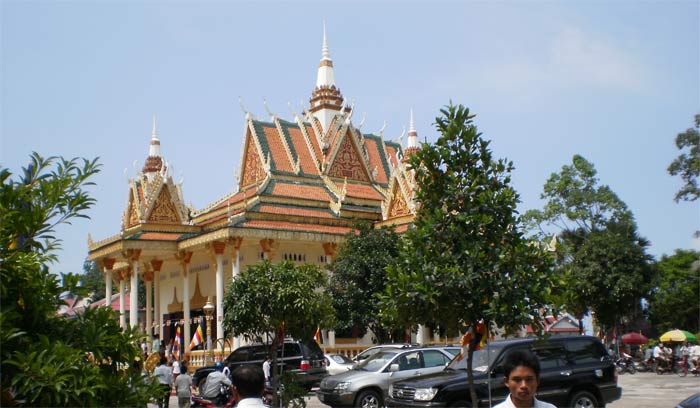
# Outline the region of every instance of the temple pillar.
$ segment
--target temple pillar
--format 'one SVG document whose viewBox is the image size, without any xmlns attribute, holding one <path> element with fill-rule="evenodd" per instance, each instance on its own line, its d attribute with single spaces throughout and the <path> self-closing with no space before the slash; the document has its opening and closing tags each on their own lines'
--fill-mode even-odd
<svg viewBox="0 0 700 408">
<path fill-rule="evenodd" d="M 427 341 L 427 328 L 423 325 L 419 324 L 418 327 L 416 338 L 417 343 L 421 344 L 419 345 L 423 345 L 428 342 Z"/>
<path fill-rule="evenodd" d="M 145 332 L 147 335 L 147 345 L 152 343 L 153 315 L 152 297 L 153 281 L 154 273 L 152 269 L 150 269 L 149 264 L 146 264 L 144 268 L 144 272 L 142 275 L 143 280 L 145 281 L 146 293 L 146 313 Z M 150 353 L 150 347 L 149 350 Z"/>
<path fill-rule="evenodd" d="M 154 283 L 154 309 L 153 313 L 154 317 L 154 321 L 156 326 L 159 337 L 161 340 L 163 338 L 162 323 L 162 315 L 160 311 L 160 272 L 162 267 L 163 261 L 161 260 L 155 259 L 151 261 L 151 266 L 153 269 L 154 277 L 153 275 Z M 152 327 L 149 333 L 149 338 L 152 337 Z M 150 349 L 152 341 L 149 341 L 149 349 Z"/>
<path fill-rule="evenodd" d="M 138 301 L 138 282 L 139 268 L 138 261 L 141 253 L 141 249 L 128 249 L 124 255 L 130 263 L 132 270 L 131 269 L 130 290 L 130 314 L 129 321 L 132 328 L 138 326 L 138 312 L 139 308 Z"/>
<path fill-rule="evenodd" d="M 217 338 L 224 338 L 223 319 L 224 319 L 223 306 L 224 289 L 223 272 L 223 256 L 225 248 L 225 243 L 220 241 L 216 241 L 212 243 L 212 248 L 215 255 L 216 263 L 216 274 L 215 278 L 216 290 L 216 302 L 215 306 Z M 223 349 L 223 343 L 219 346 Z"/>
<path fill-rule="evenodd" d="M 277 250 L 279 246 L 279 241 L 272 239 L 260 239 L 260 245 L 263 252 L 263 258 L 266 260 L 272 261 Z"/>
<path fill-rule="evenodd" d="M 120 312 L 119 316 L 120 322 L 120 327 L 125 330 L 126 326 L 125 300 L 126 281 L 126 277 L 128 274 L 128 270 L 120 270 L 118 275 L 119 279 L 119 302 Z"/>
<path fill-rule="evenodd" d="M 190 297 L 191 297 L 189 285 L 189 266 L 193 252 L 181 251 L 177 256 L 178 259 L 182 267 L 183 277 L 183 317 L 185 322 L 184 327 L 183 339 L 191 339 L 190 330 L 191 313 L 190 308 Z"/>
<path fill-rule="evenodd" d="M 231 237 L 228 239 L 228 243 L 232 248 L 232 256 L 231 260 L 232 268 L 232 279 L 236 279 L 240 272 L 240 249 L 242 242 L 242 237 Z M 240 346 L 240 338 L 236 335 L 233 339 L 233 348 L 236 349 Z"/>
<path fill-rule="evenodd" d="M 333 260 L 337 254 L 338 250 L 338 244 L 333 242 L 326 242 L 322 244 L 323 251 L 326 258 L 326 264 L 330 264 Z"/>
<path fill-rule="evenodd" d="M 103 268 L 103 272 L 105 279 L 105 306 L 111 307 L 112 285 L 112 271 L 115 260 L 114 258 L 105 258 L 102 260 Z"/>
</svg>

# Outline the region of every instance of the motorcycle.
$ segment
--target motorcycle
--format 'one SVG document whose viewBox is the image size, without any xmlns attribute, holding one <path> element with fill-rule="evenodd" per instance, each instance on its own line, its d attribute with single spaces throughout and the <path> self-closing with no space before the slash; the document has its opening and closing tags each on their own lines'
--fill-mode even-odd
<svg viewBox="0 0 700 408">
<path fill-rule="evenodd" d="M 631 375 L 636 373 L 636 368 L 633 361 L 632 357 L 628 354 L 623 352 L 621 357 L 616 360 L 615 363 L 618 374 L 623 374 L 628 371 Z"/>
<path fill-rule="evenodd" d="M 651 372 L 655 371 L 654 363 L 653 358 L 649 358 L 645 360 L 634 361 L 634 366 L 637 372 Z"/>
<path fill-rule="evenodd" d="M 191 399 L 191 408 L 232 408 L 236 404 L 235 399 L 229 386 L 221 385 L 218 396 L 214 398 L 206 398 L 199 394 L 192 394 L 190 399 Z"/>
<path fill-rule="evenodd" d="M 690 368 L 691 366 L 687 358 L 681 358 L 678 362 L 676 366 L 675 371 L 679 377 L 685 377 L 689 372 L 695 376 L 699 376 L 700 372 L 699 368 L 696 363 L 695 368 Z"/>
<path fill-rule="evenodd" d="M 665 373 L 674 373 L 674 369 L 675 365 L 673 359 L 667 360 L 663 359 L 659 359 L 655 364 L 655 370 L 658 375 L 661 375 Z"/>
</svg>

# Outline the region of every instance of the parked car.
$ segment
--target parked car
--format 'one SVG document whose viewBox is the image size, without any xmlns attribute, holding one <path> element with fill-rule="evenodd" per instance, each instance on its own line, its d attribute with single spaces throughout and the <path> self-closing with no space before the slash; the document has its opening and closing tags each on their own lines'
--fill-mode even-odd
<svg viewBox="0 0 700 408">
<path fill-rule="evenodd" d="M 323 377 L 328 375 L 324 362 L 324 355 L 318 344 L 312 340 L 298 340 L 286 339 L 283 346 L 277 349 L 277 363 L 279 371 L 289 371 L 295 374 L 298 384 L 308 389 L 318 385 Z M 232 371 L 240 365 L 249 364 L 262 365 L 269 353 L 270 345 L 257 343 L 240 347 L 232 352 L 222 363 Z M 193 384 L 201 388 L 201 384 L 205 381 L 208 374 L 214 370 L 214 365 L 197 369 L 193 374 Z"/>
<path fill-rule="evenodd" d="M 352 360 L 356 362 L 360 362 L 368 358 L 376 353 L 384 350 L 403 349 L 410 347 L 417 346 L 416 344 L 402 343 L 395 344 L 383 344 L 370 347 L 366 349 L 354 357 Z"/>
<path fill-rule="evenodd" d="M 617 377 L 614 364 L 602 344 L 597 338 L 589 336 L 554 336 L 547 339 L 525 338 L 488 343 L 485 348 L 474 352 L 472 361 L 475 389 L 480 406 L 491 406 L 505 399 L 509 393 L 503 382 L 503 360 L 508 352 L 519 349 L 530 349 L 538 356 L 541 365 L 540 382 L 538 390 L 538 398 L 558 406 L 581 407 L 600 407 L 621 397 L 621 389 L 617 385 Z M 394 382 L 389 389 L 386 405 L 390 407 L 470 407 L 471 403 L 466 368 L 466 358 L 459 360 L 455 358 L 445 369 L 437 373 Z"/>
<path fill-rule="evenodd" d="M 350 370 L 355 363 L 342 354 L 325 354 L 325 362 L 327 371 L 329 375 L 333 375 L 341 373 Z"/>
<path fill-rule="evenodd" d="M 690 396 L 676 405 L 676 408 L 700 408 L 700 392 L 699 392 Z"/>
<path fill-rule="evenodd" d="M 391 382 L 410 377 L 442 371 L 454 355 L 440 347 L 407 347 L 405 348 L 389 348 L 375 353 L 358 363 L 349 371 L 324 378 L 317 393 L 319 400 L 325 404 L 333 407 L 352 406 L 371 408 L 382 407 Z"/>
</svg>

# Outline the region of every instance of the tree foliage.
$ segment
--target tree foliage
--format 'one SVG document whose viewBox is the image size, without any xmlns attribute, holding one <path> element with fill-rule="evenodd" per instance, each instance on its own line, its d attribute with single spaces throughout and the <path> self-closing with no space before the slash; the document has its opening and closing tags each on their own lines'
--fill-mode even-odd
<svg viewBox="0 0 700 408">
<path fill-rule="evenodd" d="M 450 105 L 441 110 L 442 115 L 435 120 L 440 136 L 434 145 L 423 144 L 421 149 L 409 158 L 409 165 L 415 171 L 416 197 L 420 205 L 413 227 L 406 232 L 398 262 L 389 268 L 387 290 L 382 299 L 385 313 L 394 313 L 399 321 L 442 328 L 452 332 L 474 328 L 482 318 L 491 329 L 490 323 L 510 331 L 531 324 L 541 328 L 540 309 L 546 305 L 551 283 L 549 276 L 549 258 L 538 244 L 534 244 L 523 237 L 515 208 L 520 198 L 511 185 L 512 162 L 494 159 L 488 143 L 479 133 L 467 107 Z M 467 364 L 472 397 L 475 402 L 472 371 L 473 344 L 469 349 Z"/>
<path fill-rule="evenodd" d="M 99 268 L 95 261 L 88 261 L 86 260 L 83 265 L 83 273 L 80 278 L 80 283 L 87 293 L 92 295 L 92 302 L 97 301 L 104 298 L 105 292 L 105 283 L 103 273 Z M 145 304 L 140 299 L 139 300 L 139 304 Z M 139 290 L 142 285 L 139 285 Z"/>
<path fill-rule="evenodd" d="M 548 237 L 546 232 L 556 230 L 559 239 L 555 270 L 558 283 L 553 292 L 557 304 L 580 319 L 590 310 L 596 311 L 599 322 L 613 327 L 621 317 L 634 318 L 640 311 L 638 305 L 642 297 L 647 295 L 654 277 L 653 259 L 645 252 L 649 245 L 648 241 L 638 235 L 634 218 L 624 202 L 606 185 L 600 185 L 594 165 L 579 155 L 574 155 L 571 165 L 564 165 L 560 172 L 552 174 L 546 182 L 541 197 L 546 202 L 543 210 L 530 210 L 525 215 L 530 228 L 541 238 Z"/>
<path fill-rule="evenodd" d="M 700 175 L 700 114 L 696 114 L 694 118 L 694 128 L 689 128 L 684 132 L 677 135 L 675 141 L 676 147 L 682 152 L 669 166 L 667 170 L 672 176 L 680 176 L 684 184 L 674 197 L 676 202 L 681 200 L 688 201 L 696 201 L 700 196 L 700 186 L 698 182 Z"/>
<path fill-rule="evenodd" d="M 246 339 L 271 344 L 271 349 L 273 377 L 277 378 L 277 349 L 287 335 L 297 339 L 311 339 L 319 326 L 330 327 L 334 324 L 334 312 L 331 298 L 326 292 L 327 278 L 321 269 L 312 264 L 296 265 L 289 261 L 273 264 L 267 260 L 259 264 L 250 266 L 238 276 L 229 282 L 223 301 L 224 315 L 224 328 L 227 335 L 242 336 Z M 295 399 L 295 404 L 305 404 L 302 399 Z"/>
<path fill-rule="evenodd" d="M 607 185 L 598 185 L 597 172 L 592 164 L 580 155 L 574 155 L 571 165 L 564 165 L 559 173 L 553 173 L 546 182 L 540 198 L 547 201 L 543 210 L 530 210 L 524 215 L 532 227 L 536 227 L 543 233 L 546 225 L 550 225 L 560 230 L 585 233 L 602 228 L 609 222 L 617 222 L 631 219 L 631 214 L 627 207 Z"/>
<path fill-rule="evenodd" d="M 650 319 L 653 325 L 662 332 L 673 329 L 679 328 L 695 333 L 700 332 L 700 252 L 689 250 L 677 249 L 673 255 L 669 256 L 664 255 L 658 263 L 659 275 L 658 281 L 650 301 Z"/>
<path fill-rule="evenodd" d="M 358 226 L 359 233 L 349 233 L 331 267 L 330 292 L 336 313 L 337 320 L 336 329 L 351 329 L 356 328 L 362 330 L 369 328 L 374 334 L 378 343 L 390 342 L 392 331 L 404 331 L 401 327 L 387 327 L 384 321 L 379 317 L 380 307 L 379 295 L 385 292 L 387 278 L 386 267 L 392 264 L 398 255 L 399 236 L 391 229 L 373 229 L 367 222 Z"/>
<path fill-rule="evenodd" d="M 0 213 L 4 215 L 0 220 L 0 341 L 2 394 L 0 400 L 0 406 L 90 406 L 145 405 L 158 388 L 144 382 L 139 373 L 123 370 L 140 354 L 137 345 L 138 333 L 129 329 L 122 331 L 111 308 L 91 309 L 72 320 L 57 316 L 61 293 L 68 291 L 79 294 L 78 275 L 66 274 L 62 280 L 48 270 L 61 241 L 53 235 L 55 227 L 77 218 L 86 218 L 85 212 L 95 203 L 84 187 L 92 185 L 88 179 L 100 170 L 97 161 L 43 157 L 35 153 L 17 181 L 8 169 L 0 168 Z"/>
<path fill-rule="evenodd" d="M 605 229 L 592 231 L 588 234 L 574 255 L 571 265 L 572 279 L 568 283 L 570 293 L 575 293 L 580 301 L 584 301 L 596 315 L 598 322 L 607 327 L 614 327 L 624 317 L 631 321 L 640 315 L 640 300 L 649 295 L 656 275 L 656 270 L 651 256 L 646 253 L 649 242 L 637 235 L 635 225 L 626 223 L 611 223 Z"/>
</svg>

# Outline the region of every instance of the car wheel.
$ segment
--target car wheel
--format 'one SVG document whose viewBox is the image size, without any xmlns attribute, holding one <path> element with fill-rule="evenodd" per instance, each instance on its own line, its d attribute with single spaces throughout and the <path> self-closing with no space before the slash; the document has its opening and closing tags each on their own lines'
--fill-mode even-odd
<svg viewBox="0 0 700 408">
<path fill-rule="evenodd" d="M 597 399 L 593 394 L 587 391 L 579 391 L 574 393 L 570 401 L 569 406 L 572 408 L 594 408 L 599 406 Z"/>
<path fill-rule="evenodd" d="M 356 401 L 356 408 L 380 408 L 383 404 L 381 400 L 381 396 L 376 392 L 371 390 L 367 390 L 360 393 Z"/>
</svg>

